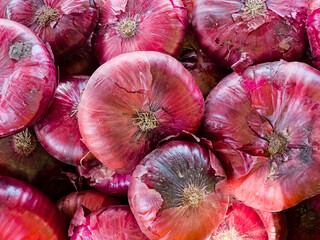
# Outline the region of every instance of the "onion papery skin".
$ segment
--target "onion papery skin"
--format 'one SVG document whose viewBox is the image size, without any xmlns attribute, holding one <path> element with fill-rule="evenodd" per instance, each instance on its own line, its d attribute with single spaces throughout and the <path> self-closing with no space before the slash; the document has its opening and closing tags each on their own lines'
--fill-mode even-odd
<svg viewBox="0 0 320 240">
<path fill-rule="evenodd" d="M 71 165 L 80 165 L 81 159 L 90 151 L 81 140 L 81 135 L 79 129 L 77 116 L 81 93 L 84 89 L 89 77 L 90 76 L 68 76 L 63 78 L 59 83 L 52 103 L 46 114 L 34 125 L 34 127 L 37 137 L 44 148 L 53 156 L 61 161 Z"/>
<path fill-rule="evenodd" d="M 194 7 L 196 0 L 182 0 L 183 4 L 185 7 L 187 11 L 187 13 L 188 19 L 191 24 L 192 21 L 192 16 L 194 8 Z"/>
<path fill-rule="evenodd" d="M 171 55 L 174 57 L 178 57 L 185 34 L 187 23 L 187 13 L 182 4 L 181 0 L 130 0 L 126 1 L 114 0 L 102 0 L 100 4 L 100 17 L 98 25 L 93 38 L 93 45 L 97 59 L 102 64 L 114 57 L 123 53 L 138 51 L 156 51 Z M 121 27 L 126 21 L 131 21 L 132 26 L 123 32 Z"/>
<path fill-rule="evenodd" d="M 0 176 L 0 218 L 1 222 L 0 229 L 0 239 L 13 240 L 23 239 L 26 240 L 67 240 L 67 233 L 64 219 L 63 217 L 55 205 L 42 193 L 31 185 L 16 179 L 4 176 Z"/>
<path fill-rule="evenodd" d="M 254 64 L 283 59 L 290 61 L 298 60 L 303 56 L 306 46 L 307 39 L 306 38 L 305 23 L 307 15 L 308 1 L 304 0 L 291 1 L 283 0 L 197 0 L 195 6 L 193 17 L 193 25 L 200 44 L 206 54 L 218 63 L 227 68 L 231 68 L 237 72 L 241 72 L 249 66 Z M 254 6 L 260 6 L 260 11 L 247 10 L 253 8 L 245 7 L 251 3 Z"/>
<path fill-rule="evenodd" d="M 135 52 L 121 55 L 100 66 L 90 78 L 80 101 L 78 118 L 80 130 L 84 142 L 92 154 L 102 163 L 110 169 L 115 170 L 119 173 L 131 173 L 134 168 L 156 145 L 161 139 L 184 130 L 195 133 L 200 125 L 203 116 L 204 100 L 199 89 L 191 75 L 177 60 L 170 56 L 159 52 Z M 153 128 L 143 129 L 143 125 L 137 124 L 136 115 L 149 113 L 157 122 Z"/>
<path fill-rule="evenodd" d="M 320 102 L 320 72 L 306 64 L 295 62 L 282 61 L 260 64 L 249 68 L 241 75 L 233 73 L 224 78 L 210 93 L 206 100 L 206 108 L 201 132 L 203 136 L 214 141 L 214 152 L 220 158 L 228 176 L 228 186 L 231 194 L 248 206 L 264 211 L 277 212 L 291 207 L 319 192 L 320 168 L 320 160 L 318 155 L 320 114 L 318 106 Z"/>
<path fill-rule="evenodd" d="M 84 164 L 78 167 L 77 169 L 80 176 L 86 178 L 86 184 L 92 187 L 101 192 L 114 196 L 119 197 L 126 198 L 131 178 L 131 174 L 121 174 L 117 173 L 113 170 L 109 169 L 98 161 L 96 160 L 88 164 Z"/>
<path fill-rule="evenodd" d="M 77 228 L 71 238 L 71 240 L 79 240 L 83 239 L 98 240 L 149 240 L 141 231 L 129 207 L 125 205 L 121 205 L 119 206 L 111 206 L 107 208 L 103 208 L 92 213 L 88 215 L 82 225 Z"/>
<path fill-rule="evenodd" d="M 6 7 L 8 3 L 10 0 L 1 0 L 0 3 L 0 18 L 4 18 L 5 16 Z"/>
<path fill-rule="evenodd" d="M 224 171 L 220 164 L 219 160 L 213 155 L 211 151 L 198 143 L 176 140 L 171 140 L 156 149 L 146 156 L 142 162 L 138 165 L 133 173 L 128 193 L 128 198 L 130 207 L 141 229 L 146 235 L 151 240 L 173 239 L 178 240 L 197 240 L 206 239 L 210 234 L 216 230 L 226 213 L 228 205 L 228 196 Z"/>
<path fill-rule="evenodd" d="M 78 209 L 82 206 L 89 210 L 91 212 L 98 210 L 103 207 L 106 207 L 120 204 L 120 200 L 117 199 L 106 195 L 97 191 L 89 190 L 85 190 L 83 191 L 79 191 L 71 193 L 64 197 L 60 199 L 57 203 L 57 205 L 59 209 L 68 220 L 71 221 L 71 220 Z"/>
<path fill-rule="evenodd" d="M 4 19 L 0 19 L 0 38 L 2 42 L 0 57 L 0 69 L 1 73 L 0 80 L 0 137 L 11 135 L 31 125 L 40 118 L 47 109 L 52 100 L 55 89 L 57 85 L 56 69 L 50 54 L 41 40 L 28 28 L 20 24 L 10 20 Z"/>
<path fill-rule="evenodd" d="M 320 194 L 313 197 L 302 202 L 296 206 L 285 211 L 287 219 L 288 225 L 288 239 L 293 240 L 318 240 L 320 237 L 320 231 L 319 227 L 320 219 Z"/>
<path fill-rule="evenodd" d="M 6 18 L 10 19 L 25 25 L 36 33 L 45 43 L 49 43 L 56 59 L 62 59 L 68 54 L 72 52 L 85 43 L 96 26 L 98 19 L 98 11 L 93 1 L 91 0 L 13 0 L 7 5 L 6 14 Z M 55 11 L 53 15 L 52 19 L 45 21 L 46 19 L 41 20 L 44 22 L 40 23 L 37 20 L 38 13 L 45 7 L 49 7 Z"/>
<path fill-rule="evenodd" d="M 287 239 L 287 222 L 286 218 L 285 213 L 284 211 L 278 212 L 268 212 L 257 210 L 256 211 L 260 217 L 264 224 L 268 233 L 268 240 L 283 240 Z"/>
<path fill-rule="evenodd" d="M 310 5 L 309 12 L 306 23 L 307 34 L 309 42 L 311 54 L 312 56 L 312 65 L 317 68 L 320 69 L 320 39 L 319 41 L 320 35 L 320 1 L 316 0 L 312 0 L 314 1 L 310 1 Z"/>
</svg>

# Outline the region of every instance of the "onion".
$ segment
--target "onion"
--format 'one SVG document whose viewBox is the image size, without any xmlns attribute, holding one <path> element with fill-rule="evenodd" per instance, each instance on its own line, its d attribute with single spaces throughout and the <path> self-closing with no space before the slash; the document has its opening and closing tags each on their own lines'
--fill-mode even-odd
<svg viewBox="0 0 320 240">
<path fill-rule="evenodd" d="M 43 118 L 35 124 L 35 131 L 39 140 L 45 149 L 54 157 L 63 162 L 74 165 L 79 165 L 81 160 L 89 151 L 86 146 L 82 143 L 79 129 L 77 116 L 78 110 L 78 105 L 80 101 L 80 95 L 84 88 L 90 76 L 67 76 L 69 77 L 64 77 L 57 87 L 56 93 L 51 106 Z"/>
<path fill-rule="evenodd" d="M 127 197 L 127 194 L 131 178 L 131 174 L 119 174 L 103 165 L 98 161 L 96 160 L 89 163 L 87 161 L 77 168 L 79 175 L 85 178 L 88 185 L 96 189 L 101 192 L 111 195 L 119 197 Z"/>
<path fill-rule="evenodd" d="M 7 5 L 10 0 L 1 0 L 0 3 L 0 18 L 4 18 Z"/>
<path fill-rule="evenodd" d="M 225 173 L 218 160 L 209 149 L 202 145 L 202 140 L 198 143 L 176 140 L 171 140 L 162 144 L 162 145 L 147 155 L 142 162 L 138 165 L 133 173 L 129 188 L 128 197 L 130 207 L 141 229 L 150 240 L 175 239 L 179 240 L 192 239 L 206 239 L 219 225 L 226 213 L 228 205 L 228 198 Z"/>
<path fill-rule="evenodd" d="M 312 62 L 313 66 L 318 67 L 316 68 L 320 69 L 320 39 L 319 41 L 320 33 L 320 1 L 318 0 L 311 0 L 310 2 L 309 13 L 306 21 L 308 38 L 313 61 Z"/>
<path fill-rule="evenodd" d="M 175 59 L 165 54 L 154 52 L 135 52 L 121 55 L 100 66 L 90 78 L 82 96 L 79 106 L 79 127 L 84 142 L 94 156 L 107 167 L 121 173 L 130 173 L 144 156 L 152 150 L 161 139 L 184 130 L 196 132 L 202 120 L 203 106 L 204 101 L 200 91 L 189 72 Z"/>
<path fill-rule="evenodd" d="M 183 4 L 185 7 L 187 11 L 189 22 L 193 21 L 192 20 L 192 16 L 194 8 L 194 7 L 196 0 L 182 0 Z"/>
<path fill-rule="evenodd" d="M 90 190 L 86 190 L 82 191 L 79 191 L 71 193 L 64 197 L 60 199 L 57 203 L 57 205 L 59 209 L 68 220 L 71 221 L 78 208 L 82 206 L 92 212 L 98 210 L 103 207 L 120 204 L 120 202 L 118 199 L 108 196 L 105 195 L 99 192 Z"/>
<path fill-rule="evenodd" d="M 233 73 L 224 78 L 210 93 L 206 101 L 206 107 L 202 130 L 202 135 L 214 141 L 214 150 L 222 162 L 228 176 L 228 186 L 231 194 L 247 205 L 263 211 L 277 212 L 291 207 L 319 192 L 320 170 L 320 160 L 318 156 L 320 113 L 320 72 L 304 63 L 279 61 L 278 62 L 266 63 L 250 67 L 241 75 Z"/>
<path fill-rule="evenodd" d="M 302 0 L 292 1 L 284 0 L 198 0 L 196 2 L 193 17 L 193 23 L 199 42 L 201 46 L 209 56 L 222 66 L 231 68 L 240 73 L 250 65 L 258 63 L 283 59 L 290 61 L 301 59 L 305 50 L 306 44 L 305 22 L 307 14 L 308 0 Z"/>
<path fill-rule="evenodd" d="M 58 239 L 60 240 L 67 239 L 67 234 L 64 220 L 57 208 L 46 196 L 32 186 L 13 178 L 0 176 L 0 219 L 1 223 L 0 228 L 0 239 L 12 240 L 25 239 L 35 239 L 39 240 Z"/>
<path fill-rule="evenodd" d="M 98 11 L 95 6 L 93 0 L 15 0 L 11 0 L 6 9 L 6 17 L 10 19 L 25 25 L 35 32 L 45 42 L 49 43 L 56 58 L 61 58 L 75 50 L 87 40 L 97 24 L 98 18 Z"/>
<path fill-rule="evenodd" d="M 177 57 L 181 49 L 187 25 L 187 15 L 181 0 L 129 0 L 125 1 L 115 0 L 102 0 L 100 4 L 100 19 L 93 40 L 96 57 L 97 57 L 101 64 L 120 54 L 137 51 L 156 51 L 168 54 Z"/>
<path fill-rule="evenodd" d="M 0 69 L 1 73 L 0 80 L 0 137 L 11 135 L 25 128 L 30 126 L 41 117 L 46 110 L 52 99 L 57 83 L 55 66 L 51 57 L 45 46 L 37 36 L 28 28 L 20 24 L 10 20 L 0 19 L 0 38 L 2 41 L 0 56 L 1 60 Z"/>
</svg>

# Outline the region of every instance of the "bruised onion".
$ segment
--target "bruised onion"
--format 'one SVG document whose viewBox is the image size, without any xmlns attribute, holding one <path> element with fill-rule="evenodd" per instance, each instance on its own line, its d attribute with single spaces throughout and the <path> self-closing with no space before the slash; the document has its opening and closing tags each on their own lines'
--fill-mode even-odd
<svg viewBox="0 0 320 240">
<path fill-rule="evenodd" d="M 98 11 L 93 0 L 15 0 L 11 0 L 7 6 L 6 13 L 7 18 L 23 24 L 35 32 L 45 43 L 49 43 L 52 50 L 56 58 L 62 58 L 62 56 L 70 53 L 75 50 L 87 40 L 97 24 L 98 18 Z"/>
<path fill-rule="evenodd" d="M 152 150 L 161 139 L 184 130 L 194 133 L 198 128 L 202 120 L 204 100 L 198 88 L 191 75 L 177 60 L 170 56 L 159 52 L 132 52 L 116 57 L 99 67 L 90 78 L 80 101 L 78 114 L 80 131 L 84 142 L 94 156 L 107 167 L 121 173 L 130 173 L 144 156 Z"/>
<path fill-rule="evenodd" d="M 0 176 L 0 239 L 12 240 L 23 239 L 29 239 L 46 240 L 53 239 L 62 240 L 67 239 L 67 233 L 65 223 L 63 218 L 56 206 L 42 193 L 32 186 L 14 178 Z"/>
<path fill-rule="evenodd" d="M 40 39 L 28 28 L 20 24 L 10 20 L 0 19 L 0 38 L 2 41 L 0 56 L 0 68 L 1 72 L 0 79 L 0 137 L 11 135 L 25 128 L 30 126 L 42 116 L 51 102 L 57 84 L 56 73 L 56 69 L 50 54 Z"/>
<path fill-rule="evenodd" d="M 102 0 L 100 4 L 100 17 L 98 25 L 94 35 L 93 42 L 96 56 L 101 64 L 120 54 L 137 51 L 156 51 L 168 54 L 177 57 L 181 49 L 187 25 L 187 15 L 181 0 L 129 0 L 125 1 L 117 0 Z"/>
<path fill-rule="evenodd" d="M 312 64 L 319 69 L 320 69 L 320 1 L 318 0 L 311 0 L 310 3 L 309 12 L 306 23 L 307 27 L 308 40 L 309 40 L 310 47 L 312 58 Z"/>
<path fill-rule="evenodd" d="M 320 159 L 318 155 L 320 114 L 320 72 L 305 63 L 278 61 L 270 63 L 266 63 L 250 67 L 241 75 L 233 73 L 224 78 L 210 93 L 206 101 L 206 107 L 202 130 L 202 135 L 214 141 L 214 151 L 222 161 L 228 176 L 228 184 L 230 192 L 239 200 L 247 205 L 263 211 L 277 212 L 291 207 L 319 192 L 320 170 Z"/>
<path fill-rule="evenodd" d="M 225 215 L 228 205 L 228 197 L 224 170 L 221 166 L 219 161 L 212 153 L 209 149 L 199 143 L 190 142 L 178 140 L 171 140 L 149 153 L 137 167 L 133 173 L 129 188 L 128 197 L 130 207 L 141 229 L 150 240 L 173 239 L 177 240 L 206 239 L 219 225 Z"/>
<path fill-rule="evenodd" d="M 95 211 L 88 215 L 79 225 L 71 237 L 71 240 L 79 240 L 83 239 L 98 240 L 124 240 L 128 239 L 133 240 L 149 240 L 141 231 L 129 207 L 130 206 L 121 205 L 119 206 L 112 206 Z"/>
<path fill-rule="evenodd" d="M 291 61 L 300 59 L 303 55 L 306 45 L 306 40 L 305 23 L 307 15 L 308 0 L 302 0 L 292 1 L 284 0 L 198 0 L 196 2 L 193 17 L 193 24 L 200 44 L 207 54 L 218 63 L 225 67 L 231 68 L 238 72 L 242 71 L 247 67 L 254 64 L 282 59 Z"/>
<path fill-rule="evenodd" d="M 63 78 L 61 82 L 58 85 L 52 104 L 47 112 L 42 119 L 37 122 L 34 127 L 37 137 L 44 148 L 53 156 L 63 162 L 73 165 L 79 165 L 81 160 L 89 151 L 82 141 L 78 125 L 78 120 L 77 116 L 78 112 L 78 107 L 80 100 L 80 95 L 84 88 L 90 76 L 69 76 Z"/>
</svg>

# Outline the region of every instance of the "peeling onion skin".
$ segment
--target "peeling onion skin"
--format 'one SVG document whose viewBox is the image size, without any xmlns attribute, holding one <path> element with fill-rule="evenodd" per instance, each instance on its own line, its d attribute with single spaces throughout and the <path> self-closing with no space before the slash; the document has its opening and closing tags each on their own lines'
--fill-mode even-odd
<svg viewBox="0 0 320 240">
<path fill-rule="evenodd" d="M 225 173 L 216 157 L 207 149 L 199 144 L 190 142 L 176 140 L 172 140 L 162 145 L 146 156 L 142 162 L 138 165 L 133 173 L 129 188 L 128 197 L 130 207 L 141 229 L 150 240 L 162 240 L 166 239 L 185 240 L 197 240 L 206 239 L 219 225 L 226 213 L 228 205 L 228 195 L 226 187 Z M 193 188 L 195 191 L 188 191 Z"/>
<path fill-rule="evenodd" d="M 203 136 L 214 141 L 214 152 L 220 158 L 228 176 L 228 186 L 230 193 L 245 204 L 260 210 L 272 212 L 277 212 L 291 207 L 306 199 L 315 195 L 319 192 L 320 170 L 320 162 L 318 148 L 320 141 L 319 126 L 320 112 L 318 107 L 320 103 L 320 72 L 304 63 L 279 61 L 278 62 L 266 63 L 250 67 L 241 75 L 233 73 L 224 78 L 211 92 L 206 100 L 206 108 L 201 132 Z"/>
<path fill-rule="evenodd" d="M 85 190 L 83 191 L 79 191 L 71 193 L 66 196 L 62 198 L 57 202 L 57 206 L 66 218 L 70 221 L 76 212 L 78 208 L 82 206 L 92 212 L 98 210 L 103 207 L 106 207 L 120 204 L 120 200 L 117 199 L 106 195 L 97 191 L 89 190 Z"/>
<path fill-rule="evenodd" d="M 312 65 L 317 68 L 320 69 L 320 39 L 319 41 L 320 35 L 320 1 L 316 0 L 311 0 L 310 3 L 309 12 L 306 23 L 306 27 L 309 43 L 312 56 Z"/>
<path fill-rule="evenodd" d="M 20 24 L 10 20 L 0 19 L 0 38 L 2 41 L 0 61 L 0 72 L 1 70 L 0 80 L 0 137 L 11 135 L 18 132 L 23 129 L 32 125 L 44 114 L 52 100 L 57 83 L 56 73 L 56 69 L 50 54 L 43 43 L 30 29 Z"/>
<path fill-rule="evenodd" d="M 45 43 L 49 43 L 56 59 L 63 59 L 63 57 L 80 47 L 87 40 L 97 24 L 98 18 L 98 11 L 93 0 L 13 0 L 7 5 L 6 14 L 6 18 L 13 20 L 27 26 L 37 34 Z M 45 7 L 51 7 L 51 18 L 44 18 L 45 13 L 39 17 L 38 13 Z"/>
<path fill-rule="evenodd" d="M 286 217 L 284 211 L 280 212 L 266 212 L 258 210 L 256 210 L 256 211 L 262 220 L 265 226 L 268 233 L 268 240 L 283 240 L 287 239 L 287 224 Z"/>
<path fill-rule="evenodd" d="M 87 216 L 85 222 L 76 229 L 74 233 L 71 237 L 71 240 L 149 240 L 141 231 L 131 211 L 130 210 L 129 206 L 122 205 L 120 206 L 112 206 L 107 208 L 103 208 L 97 211 L 93 212 Z"/>
<path fill-rule="evenodd" d="M 195 6 L 193 17 L 193 25 L 200 44 L 208 56 L 226 68 L 231 68 L 235 71 L 241 73 L 249 66 L 254 64 L 283 59 L 290 61 L 299 60 L 303 55 L 307 44 L 305 25 L 307 14 L 308 0 L 302 0 L 293 1 L 283 0 L 246 0 L 242 1 L 238 0 L 197 0 Z M 253 10 L 254 6 L 258 7 L 256 11 Z M 244 2 L 248 4 L 251 8 L 246 6 Z"/>
<path fill-rule="evenodd" d="M 170 56 L 159 52 L 135 52 L 121 55 L 100 66 L 90 78 L 80 101 L 78 118 L 80 130 L 84 142 L 92 154 L 103 164 L 119 173 L 131 173 L 135 167 L 156 145 L 161 139 L 185 130 L 195 134 L 201 123 L 204 107 L 204 99 L 192 76 L 177 60 Z"/>
<path fill-rule="evenodd" d="M 57 87 L 53 101 L 47 112 L 34 126 L 37 137 L 44 148 L 53 156 L 57 159 L 65 163 L 72 165 L 80 165 L 81 159 L 90 151 L 81 140 L 81 135 L 79 129 L 77 116 L 81 93 L 84 89 L 89 77 L 83 75 L 81 76 L 70 76 L 62 78 Z"/>
<path fill-rule="evenodd" d="M 181 0 L 131 0 L 122 1 L 118 0 L 102 0 L 100 4 L 100 17 L 98 25 L 93 38 L 93 44 L 96 56 L 100 63 L 102 64 L 114 57 L 123 53 L 138 51 L 156 51 L 177 57 L 181 49 L 187 25 L 187 13 L 182 4 Z M 128 21 L 127 29 L 120 27 Z"/>
<path fill-rule="evenodd" d="M 16 179 L 8 177 L 0 176 L 0 219 L 1 223 L 0 228 L 0 239 L 13 240 L 21 239 L 30 240 L 67 240 L 67 233 L 64 220 L 61 214 L 55 205 L 41 192 L 32 186 Z"/>
</svg>

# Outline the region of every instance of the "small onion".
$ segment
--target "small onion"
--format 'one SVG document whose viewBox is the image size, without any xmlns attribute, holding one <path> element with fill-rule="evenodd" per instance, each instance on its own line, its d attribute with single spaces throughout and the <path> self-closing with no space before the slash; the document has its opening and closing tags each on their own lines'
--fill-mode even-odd
<svg viewBox="0 0 320 240">
<path fill-rule="evenodd" d="M 187 15 L 181 0 L 128 0 L 124 1 L 120 0 L 102 0 L 100 4 L 100 19 L 93 40 L 94 47 L 96 56 L 101 64 L 120 54 L 137 51 L 156 51 L 168 54 L 177 57 L 181 49 L 187 25 Z"/>
<path fill-rule="evenodd" d="M 231 194 L 247 205 L 263 211 L 276 212 L 289 208 L 310 197 L 314 196 L 319 192 L 320 170 L 319 146 L 320 126 L 320 72 L 306 64 L 295 62 L 288 63 L 282 60 L 276 62 L 260 64 L 249 68 L 241 75 L 233 73 L 224 78 L 210 93 L 206 100 L 206 107 L 202 130 L 202 135 L 213 141 L 215 154 L 220 158 L 228 176 L 228 186 Z"/>
<path fill-rule="evenodd" d="M 225 173 L 218 160 L 209 149 L 198 143 L 176 140 L 172 140 L 165 143 L 147 155 L 142 162 L 138 165 L 133 173 L 129 188 L 128 197 L 130 207 L 142 231 L 152 240 L 176 239 L 178 240 L 201 239 L 206 239 L 211 233 L 215 231 L 225 215 L 227 210 L 229 197 L 227 193 L 226 180 Z"/>
<path fill-rule="evenodd" d="M 52 100 L 57 83 L 56 74 L 56 69 L 50 54 L 41 40 L 28 28 L 14 21 L 4 19 L 0 19 L 0 38 L 2 42 L 0 54 L 0 111 L 0 137 L 11 135 L 25 128 L 30 126 L 41 117 Z"/>
<path fill-rule="evenodd" d="M 209 57 L 210 57 L 223 66 L 241 72 L 251 65 L 258 63 L 283 59 L 290 61 L 297 60 L 303 56 L 306 46 L 306 40 L 305 23 L 307 15 L 308 0 L 298 0 L 294 1 L 284 0 L 197 0 L 193 16 L 193 24 L 200 44 Z"/>
<path fill-rule="evenodd" d="M 36 33 L 45 43 L 49 43 L 52 50 L 56 58 L 61 58 L 75 50 L 87 40 L 97 24 L 98 18 L 98 11 L 93 1 L 94 0 L 11 0 L 7 6 L 6 13 L 6 17 L 22 24 L 28 27 Z"/>
<path fill-rule="evenodd" d="M 92 213 L 88 215 L 78 227 L 75 231 L 73 235 L 71 236 L 71 240 L 81 240 L 85 239 L 96 240 L 149 240 L 141 231 L 131 211 L 130 210 L 129 206 L 122 205 L 120 206 L 111 206 L 107 208 L 103 208 Z"/>
<path fill-rule="evenodd" d="M 177 60 L 170 56 L 159 52 L 134 52 L 120 55 L 99 67 L 90 78 L 80 101 L 78 114 L 80 131 L 84 142 L 94 156 L 102 163 L 109 168 L 115 170 L 119 173 L 130 173 L 146 154 L 152 150 L 161 139 L 184 130 L 196 132 L 202 120 L 204 99 L 191 75 Z"/>
<path fill-rule="evenodd" d="M 42 119 L 37 122 L 34 127 L 37 137 L 44 148 L 54 157 L 63 162 L 73 165 L 79 165 L 81 160 L 89 151 L 82 141 L 78 125 L 78 120 L 77 116 L 78 112 L 78 107 L 80 100 L 80 96 L 90 76 L 67 76 L 69 77 L 64 77 L 58 85 L 52 104 L 47 112 Z"/>
<path fill-rule="evenodd" d="M 67 239 L 67 233 L 65 224 L 63 217 L 55 205 L 42 193 L 34 187 L 16 179 L 8 177 L 0 176 L 0 239 L 12 240 L 29 239 L 46 240 L 53 239 L 62 240 Z"/>
</svg>

